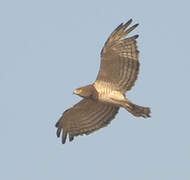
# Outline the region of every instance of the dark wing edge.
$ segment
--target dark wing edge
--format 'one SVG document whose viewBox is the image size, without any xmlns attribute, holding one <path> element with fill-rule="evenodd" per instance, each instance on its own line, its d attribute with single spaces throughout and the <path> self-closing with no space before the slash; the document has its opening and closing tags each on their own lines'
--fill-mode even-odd
<svg viewBox="0 0 190 180">
<path fill-rule="evenodd" d="M 130 19 L 127 23 L 123 24 L 123 23 L 118 26 L 111 34 L 106 42 L 101 52 L 101 62 L 99 72 L 97 77 L 96 82 L 101 81 L 105 81 L 112 84 L 113 88 L 115 85 L 115 89 L 120 90 L 123 92 L 125 92 L 133 87 L 138 76 L 140 63 L 139 62 L 139 52 L 137 48 L 136 41 L 136 40 L 139 36 L 140 35 L 136 35 L 129 37 L 125 38 L 126 36 L 138 26 L 138 24 L 136 24 L 130 27 L 128 26 L 132 23 L 132 19 Z"/>
<path fill-rule="evenodd" d="M 124 38 L 126 36 L 138 26 L 140 24 L 136 24 L 132 26 L 129 28 L 128 28 L 130 24 L 131 24 L 133 20 L 131 18 L 130 20 L 125 23 L 126 24 L 121 23 L 110 35 L 106 42 L 105 42 L 104 46 L 101 51 L 101 57 L 108 46 L 109 47 L 110 47 L 120 40 Z M 128 39 L 129 41 L 137 39 L 139 36 L 140 35 L 135 35 L 129 38 L 125 38 Z"/>
<path fill-rule="evenodd" d="M 86 134 L 86 135 L 90 134 L 95 131 L 108 125 L 118 112 L 119 108 L 119 107 L 114 106 L 106 104 L 104 104 L 100 102 L 89 99 L 84 99 L 72 107 L 66 110 L 58 121 L 55 126 L 57 127 L 57 137 L 61 137 L 62 139 L 62 143 L 65 144 L 67 137 L 68 134 L 69 136 L 69 141 L 73 140 L 75 136 Z"/>
</svg>

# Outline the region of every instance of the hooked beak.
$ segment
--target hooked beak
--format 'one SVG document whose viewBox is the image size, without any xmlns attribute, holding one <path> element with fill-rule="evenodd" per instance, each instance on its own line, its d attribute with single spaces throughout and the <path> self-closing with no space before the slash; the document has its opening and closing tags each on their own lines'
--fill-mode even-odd
<svg viewBox="0 0 190 180">
<path fill-rule="evenodd" d="M 75 91 L 74 89 L 73 94 L 78 94 L 76 89 Z"/>
<path fill-rule="evenodd" d="M 82 91 L 82 89 L 78 88 L 80 89 L 75 89 L 73 92 L 73 94 L 80 95 Z"/>
</svg>

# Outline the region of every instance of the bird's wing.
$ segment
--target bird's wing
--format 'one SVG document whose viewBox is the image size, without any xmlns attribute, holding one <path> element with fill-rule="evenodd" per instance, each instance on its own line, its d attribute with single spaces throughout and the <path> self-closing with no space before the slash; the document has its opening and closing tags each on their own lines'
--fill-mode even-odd
<svg viewBox="0 0 190 180">
<path fill-rule="evenodd" d="M 133 25 L 132 27 L 128 28 L 132 21 L 132 19 L 125 24 L 120 24 L 111 34 L 105 44 L 101 52 L 101 63 L 99 72 L 95 83 L 104 82 L 108 83 L 112 86 L 111 87 L 124 93 L 125 92 L 131 89 L 131 88 L 134 84 L 137 78 L 139 70 L 139 55 L 138 57 L 139 51 L 137 50 L 136 39 L 138 38 L 138 34 L 131 37 L 125 38 L 130 32 L 136 28 L 138 24 Z"/>
<path fill-rule="evenodd" d="M 75 135 L 76 136 L 85 134 L 89 134 L 103 127 L 107 126 L 117 113 L 119 109 L 119 107 L 114 106 L 107 104 L 101 103 L 101 102 L 89 99 L 84 99 L 69 109 L 65 111 L 59 120 L 56 124 L 57 130 L 57 137 L 61 137 L 60 136 L 62 132 L 62 143 L 64 144 L 66 140 L 67 134 L 69 135 L 69 140 L 72 141 Z"/>
</svg>

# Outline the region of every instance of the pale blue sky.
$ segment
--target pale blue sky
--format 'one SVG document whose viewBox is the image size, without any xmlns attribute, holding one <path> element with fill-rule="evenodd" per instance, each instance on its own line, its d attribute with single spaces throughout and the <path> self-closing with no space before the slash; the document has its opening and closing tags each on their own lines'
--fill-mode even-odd
<svg viewBox="0 0 190 180">
<path fill-rule="evenodd" d="M 189 69 L 190 63 L 189 46 L 190 34 L 190 2 L 185 0 L 177 1 L 168 0 L 150 1 L 146 0 L 142 1 L 132 0 L 104 1 L 100 0 L 92 1 L 83 0 L 77 1 L 49 1 L 45 0 L 21 1 L 9 1 L 0 1 L 0 118 L 1 122 L 0 131 L 0 166 L 1 170 L 0 179 L 32 180 L 36 179 L 47 180 L 57 179 L 70 180 L 80 179 L 87 180 L 101 180 L 105 179 L 112 180 L 120 179 L 137 180 L 190 180 L 190 124 L 189 111 L 190 73 Z M 133 90 L 127 95 L 130 100 L 137 104 L 152 107 L 152 117 L 149 121 L 142 118 L 135 118 L 126 111 L 122 109 L 109 126 L 91 135 L 74 138 L 74 142 L 63 145 L 55 135 L 56 130 L 54 126 L 63 111 L 80 100 L 80 98 L 71 94 L 74 88 L 85 85 L 94 81 L 98 71 L 100 61 L 99 55 L 105 41 L 113 29 L 122 22 L 125 22 L 131 18 L 140 25 L 133 34 L 139 34 L 138 45 L 140 52 L 141 69 L 139 78 Z"/>
</svg>

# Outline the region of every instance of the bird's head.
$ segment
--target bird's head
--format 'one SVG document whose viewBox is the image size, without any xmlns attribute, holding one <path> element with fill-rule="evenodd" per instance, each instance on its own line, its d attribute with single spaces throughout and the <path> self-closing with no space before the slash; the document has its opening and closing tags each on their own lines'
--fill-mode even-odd
<svg viewBox="0 0 190 180">
<path fill-rule="evenodd" d="M 83 93 L 84 93 L 84 92 L 83 88 L 78 88 L 74 90 L 73 93 L 77 95 L 79 95 Z"/>
<path fill-rule="evenodd" d="M 85 98 L 89 98 L 94 96 L 94 87 L 92 85 L 88 85 L 88 86 L 81 87 L 74 90 L 73 93 L 80 96 Z"/>
</svg>

